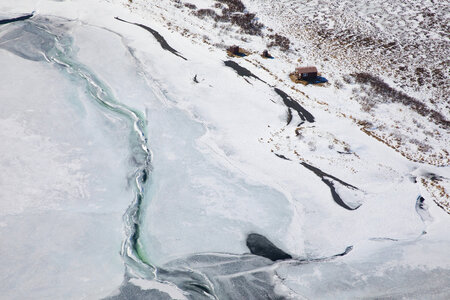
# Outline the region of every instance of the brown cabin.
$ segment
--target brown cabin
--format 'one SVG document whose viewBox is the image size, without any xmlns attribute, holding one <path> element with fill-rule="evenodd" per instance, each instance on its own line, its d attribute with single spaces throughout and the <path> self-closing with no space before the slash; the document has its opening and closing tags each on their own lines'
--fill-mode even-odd
<svg viewBox="0 0 450 300">
<path fill-rule="evenodd" d="M 232 54 L 237 55 L 239 54 L 239 50 L 240 50 L 238 46 L 232 45 L 234 46 L 229 47 L 227 50 Z"/>
<path fill-rule="evenodd" d="M 305 67 L 299 67 L 295 69 L 295 72 L 299 80 L 310 80 L 315 79 L 318 75 L 317 68 L 313 66 L 309 66 Z"/>
</svg>

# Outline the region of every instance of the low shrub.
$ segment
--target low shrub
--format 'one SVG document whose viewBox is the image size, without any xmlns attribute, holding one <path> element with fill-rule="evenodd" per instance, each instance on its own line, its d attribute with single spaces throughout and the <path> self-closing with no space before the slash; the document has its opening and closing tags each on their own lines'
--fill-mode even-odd
<svg viewBox="0 0 450 300">
<path fill-rule="evenodd" d="M 264 25 L 258 22 L 255 14 L 251 13 L 245 12 L 245 7 L 243 3 L 239 0 L 216 0 L 219 2 L 214 6 L 217 8 L 222 8 L 222 14 L 218 14 L 215 10 L 211 9 L 201 9 L 197 10 L 194 14 L 200 18 L 209 17 L 213 18 L 217 22 L 229 22 L 241 28 L 241 32 L 252 35 L 262 35 L 262 29 Z M 224 3 L 226 6 L 225 8 Z"/>
<path fill-rule="evenodd" d="M 202 18 L 206 17 L 205 16 L 214 18 L 217 14 L 214 10 L 210 9 L 199 9 L 194 13 L 197 17 Z"/>
<path fill-rule="evenodd" d="M 267 44 L 268 49 L 269 48 L 277 46 L 280 47 L 281 50 L 286 51 L 290 49 L 290 41 L 288 38 L 278 34 L 279 33 L 275 33 L 275 34 L 268 35 L 268 38 L 271 39 L 271 42 Z"/>
<path fill-rule="evenodd" d="M 189 3 L 184 3 L 184 6 L 190 9 L 196 9 L 197 8 L 195 4 Z"/>
<path fill-rule="evenodd" d="M 261 31 L 264 26 L 264 25 L 256 21 L 255 17 L 256 15 L 252 13 L 247 13 L 243 14 L 233 14 L 231 17 L 231 23 L 236 25 L 240 27 L 242 32 L 252 35 L 261 35 Z"/>
</svg>

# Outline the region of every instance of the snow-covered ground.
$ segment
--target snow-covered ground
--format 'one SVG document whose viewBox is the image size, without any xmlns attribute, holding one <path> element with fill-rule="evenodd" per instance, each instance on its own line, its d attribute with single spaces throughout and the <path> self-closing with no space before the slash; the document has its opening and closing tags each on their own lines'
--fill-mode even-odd
<svg viewBox="0 0 450 300">
<path fill-rule="evenodd" d="M 224 46 L 240 41 L 249 50 L 257 52 L 265 47 L 264 37 L 241 34 L 237 28 L 197 17 L 180 1 L 79 1 L 4 1 L 1 5 L 0 21 L 35 12 L 32 18 L 0 25 L 0 93 L 2 101 L 0 136 L 0 182 L 1 294 L 8 299 L 95 299 L 107 297 L 114 299 L 146 298 L 157 299 L 378 298 L 448 298 L 450 294 L 450 211 L 448 195 L 450 187 L 449 138 L 448 130 L 431 122 L 416 132 L 408 132 L 414 119 L 425 118 L 399 104 L 379 104 L 375 110 L 382 115 L 378 123 L 360 125 L 366 115 L 351 97 L 358 82 L 335 85 L 343 71 L 324 61 L 323 66 L 331 83 L 327 86 L 294 86 L 286 75 L 297 63 L 297 53 L 270 50 L 276 59 L 266 60 L 255 54 L 240 59 L 227 56 Z M 276 262 L 250 253 L 246 240 L 249 233 L 260 233 L 293 258 Z M 430 156 L 404 142 L 396 149 L 376 128 L 394 126 L 398 122 L 397 132 L 431 146 Z M 250 11 L 261 13 L 261 21 L 269 22 L 260 1 L 244 1 Z M 226 62 L 233 61 L 254 75 L 243 77 Z M 211 8 L 216 1 L 189 1 L 198 8 Z M 429 129 L 438 132 L 426 141 L 423 133 Z M 303 62 L 317 62 L 318 58 L 305 56 Z M 269 25 L 278 31 L 275 21 Z"/>
</svg>

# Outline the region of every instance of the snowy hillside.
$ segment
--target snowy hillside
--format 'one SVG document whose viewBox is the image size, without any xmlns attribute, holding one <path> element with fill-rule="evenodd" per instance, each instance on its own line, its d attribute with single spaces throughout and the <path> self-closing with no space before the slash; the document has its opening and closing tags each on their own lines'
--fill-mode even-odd
<svg viewBox="0 0 450 300">
<path fill-rule="evenodd" d="M 421 8 L 413 1 L 372 1 L 338 1 L 194 0 L 4 1 L 0 4 L 0 125 L 0 205 L 1 269 L 0 291 L 4 299 L 342 299 L 367 298 L 449 299 L 450 295 L 450 150 L 448 86 L 448 4 L 424 0 Z M 327 83 L 302 85 L 291 81 L 288 74 L 301 65 L 316 65 Z M 243 58 L 227 54 L 225 49 L 236 43 L 249 54 Z M 265 59 L 259 54 L 267 47 L 274 59 Z"/>
</svg>

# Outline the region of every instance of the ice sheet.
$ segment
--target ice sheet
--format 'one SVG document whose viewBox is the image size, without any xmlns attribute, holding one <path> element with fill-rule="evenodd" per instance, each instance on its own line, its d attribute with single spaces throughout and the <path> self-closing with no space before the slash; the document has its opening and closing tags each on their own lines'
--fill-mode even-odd
<svg viewBox="0 0 450 300">
<path fill-rule="evenodd" d="M 270 86 L 253 78 L 244 78 L 223 64 L 229 59 L 221 49 L 193 42 L 181 34 L 168 30 L 162 19 L 181 13 L 163 0 L 133 11 L 95 2 L 39 2 L 37 15 L 26 22 L 0 27 L 1 67 L 0 95 L 4 98 L 0 112 L 0 146 L 2 173 L 0 177 L 0 238 L 4 241 L 0 266 L 6 270 L 1 279 L 0 289 L 7 298 L 55 298 L 148 297 L 197 299 L 211 295 L 227 298 L 273 298 L 290 295 L 294 298 L 366 297 L 372 295 L 384 297 L 448 296 L 448 215 L 434 203 L 432 194 L 417 181 L 430 172 L 446 178 L 450 176 L 448 167 L 440 169 L 409 161 L 396 152 L 361 132 L 359 127 L 314 100 L 333 97 L 333 90 L 305 87 L 302 98 L 289 85 L 273 80 L 257 66 L 258 58 L 234 59 L 237 63 L 265 81 L 278 86 L 314 116 L 314 123 L 302 124 L 298 115 L 286 126 L 286 105 Z M 244 240 L 251 231 L 262 234 L 294 259 L 276 263 L 250 254 Z M 115 20 L 115 15 L 153 28 L 189 60 L 184 61 L 161 48 L 152 34 L 140 27 Z M 357 209 L 349 210 L 337 204 L 323 180 L 303 166 L 302 161 L 325 172 L 343 201 Z M 281 60 L 266 62 L 278 74 L 285 72 L 286 63 Z M 20 7 L 34 8 L 34 4 L 22 2 L 5 10 L 17 16 Z M 354 250 L 341 257 L 332 257 L 349 246 Z M 338 99 L 336 105 L 346 108 L 344 100 Z M 417 208 L 419 194 L 426 200 Z M 358 189 L 343 186 L 340 181 L 347 182 Z"/>
</svg>

